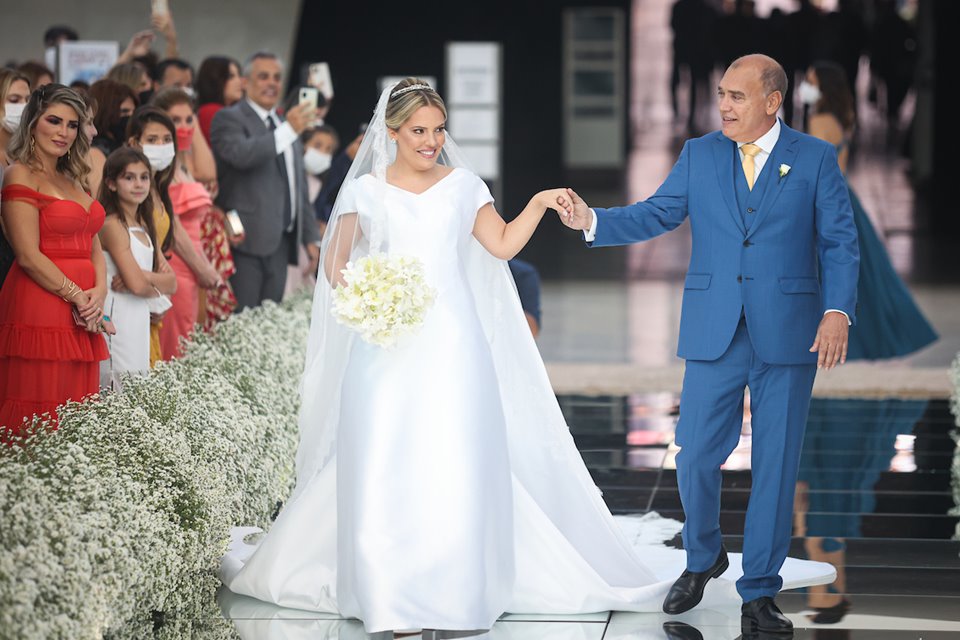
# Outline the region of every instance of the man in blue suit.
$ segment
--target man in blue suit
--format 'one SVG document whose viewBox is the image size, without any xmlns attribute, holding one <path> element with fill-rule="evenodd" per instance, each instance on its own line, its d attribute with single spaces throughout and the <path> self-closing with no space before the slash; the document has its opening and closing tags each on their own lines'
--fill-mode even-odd
<svg viewBox="0 0 960 640">
<path fill-rule="evenodd" d="M 684 288 L 678 355 L 687 360 L 676 435 L 678 484 L 686 518 L 683 535 L 688 567 L 666 595 L 664 611 L 676 615 L 697 605 L 710 578 L 719 577 L 729 566 L 719 527 L 721 466 L 738 443 L 743 414 L 744 387 L 750 387 L 752 419 L 752 491 L 744 529 L 743 576 L 736 584 L 743 601 L 743 624 L 745 631 L 790 632 L 793 626 L 773 602 L 783 583 L 779 575 L 790 542 L 793 497 L 807 411 L 817 368 L 832 368 L 846 359 L 848 326 L 855 318 L 859 252 L 848 193 L 832 145 L 789 128 L 776 117 L 787 88 L 786 73 L 773 58 L 753 54 L 734 61 L 723 76 L 718 90 L 722 131 L 687 141 L 671 173 L 653 196 L 643 202 L 612 209 L 592 209 L 571 190 L 575 210 L 563 220 L 570 227 L 583 230 L 591 247 L 623 245 L 656 237 L 689 219 L 694 245 Z"/>
</svg>

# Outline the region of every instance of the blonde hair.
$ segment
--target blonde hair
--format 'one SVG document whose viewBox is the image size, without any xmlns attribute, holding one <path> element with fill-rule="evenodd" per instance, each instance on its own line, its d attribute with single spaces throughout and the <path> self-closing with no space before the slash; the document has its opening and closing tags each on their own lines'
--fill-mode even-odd
<svg viewBox="0 0 960 640">
<path fill-rule="evenodd" d="M 63 104 L 73 109 L 77 113 L 79 124 L 76 137 L 68 152 L 57 160 L 57 171 L 77 181 L 85 190 L 89 190 L 88 176 L 91 170 L 85 160 L 90 148 L 89 141 L 83 131 L 89 117 L 87 104 L 77 92 L 61 84 L 50 84 L 33 91 L 23 113 L 20 125 L 13 134 L 8 150 L 8 158 L 34 169 L 43 169 L 34 151 L 33 133 L 38 122 L 45 112 L 55 104 Z"/>
<path fill-rule="evenodd" d="M 24 74 L 13 69 L 5 68 L 0 68 L 0 114 L 4 109 L 4 105 L 7 95 L 13 83 L 19 80 L 25 82 L 30 90 L 31 87 L 30 78 Z"/>
<path fill-rule="evenodd" d="M 106 78 L 128 86 L 136 95 L 140 90 L 140 86 L 144 76 L 147 72 L 146 68 L 141 64 L 137 62 L 115 64 L 107 73 Z"/>
<path fill-rule="evenodd" d="M 430 106 L 437 107 L 442 113 L 445 120 L 447 117 L 447 111 L 443 100 L 435 90 L 424 81 L 418 78 L 408 77 L 396 85 L 387 104 L 385 116 L 386 127 L 397 131 L 420 107 Z M 426 88 L 402 90 L 415 85 L 421 85 Z"/>
</svg>

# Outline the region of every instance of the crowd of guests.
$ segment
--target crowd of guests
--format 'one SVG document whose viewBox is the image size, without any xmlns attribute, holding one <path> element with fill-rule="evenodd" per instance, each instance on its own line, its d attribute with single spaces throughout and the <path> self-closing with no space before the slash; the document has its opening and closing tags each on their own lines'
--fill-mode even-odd
<svg viewBox="0 0 960 640">
<path fill-rule="evenodd" d="M 679 118 L 682 114 L 678 90 L 684 77 L 689 79 L 687 126 L 692 131 L 696 131 L 697 98 L 704 104 L 711 103 L 714 87 L 710 82 L 711 72 L 724 69 L 736 58 L 749 53 L 764 53 L 779 61 L 787 73 L 790 85 L 784 101 L 783 118 L 789 125 L 794 123 L 796 88 L 814 61 L 831 61 L 843 69 L 856 105 L 858 73 L 862 57 L 870 61 L 870 99 L 887 118 L 892 141 L 896 133 L 903 104 L 915 77 L 918 52 L 916 30 L 909 17 L 899 10 L 900 3 L 895 0 L 839 0 L 835 11 L 823 11 L 811 0 L 797 0 L 795 11 L 789 13 L 775 7 L 768 17 L 757 16 L 755 1 L 676 0 L 672 8 L 670 25 L 673 32 L 673 68 L 671 80 L 671 95 L 674 114 Z"/>
<path fill-rule="evenodd" d="M 68 87 L 57 83 L 54 72 L 36 61 L 0 69 L 0 219 L 3 229 L 0 257 L 0 442 L 18 436 L 30 415 L 49 413 L 55 422 L 57 405 L 121 385 L 124 374 L 144 374 L 159 361 L 180 356 L 185 337 L 198 325 L 207 331 L 235 312 L 281 298 L 292 287 L 316 273 L 320 239 L 333 202 L 361 140 L 342 146 L 336 131 L 321 121 L 330 105 L 281 104 L 285 68 L 274 54 L 257 51 L 242 64 L 223 55 L 206 58 L 197 67 L 179 56 L 173 19 L 154 15 L 154 30 L 137 33 L 107 76 L 89 84 L 77 82 Z M 56 27 L 45 34 L 47 46 L 78 38 L 70 28 Z M 162 60 L 149 49 L 158 33 L 167 40 Z"/>
</svg>

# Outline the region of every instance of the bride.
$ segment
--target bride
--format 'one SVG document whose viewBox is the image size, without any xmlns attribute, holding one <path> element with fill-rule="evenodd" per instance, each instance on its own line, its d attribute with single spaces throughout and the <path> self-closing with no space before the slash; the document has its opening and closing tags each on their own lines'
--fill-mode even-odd
<svg viewBox="0 0 960 640">
<path fill-rule="evenodd" d="M 512 223 L 504 224 L 483 181 L 469 170 L 444 128 L 447 116 L 442 98 L 422 80 L 410 77 L 383 92 L 365 138 L 337 200 L 322 247 L 323 278 L 318 278 L 303 381 L 296 488 L 267 536 L 256 545 L 243 544 L 240 529 L 222 563 L 221 578 L 231 591 L 285 607 L 333 613 L 362 620 L 368 633 L 419 629 L 488 630 L 503 612 L 567 614 L 613 610 L 658 611 L 669 586 L 684 567 L 683 553 L 660 546 L 643 546 L 643 560 L 606 507 L 574 445 L 525 320 L 506 262 L 526 244 L 547 209 L 563 214 L 572 208 L 563 189 L 538 192 Z M 390 350 L 369 344 L 333 319 L 330 297 L 349 261 L 381 253 L 418 258 L 436 297 L 420 329 Z M 806 563 L 785 583 L 787 588 L 831 578 L 830 565 Z M 713 581 L 703 605 L 736 602 L 732 582 Z M 660 539 L 672 537 L 676 523 L 648 518 L 640 528 L 667 528 Z M 737 573 L 736 557 L 727 577 Z"/>
</svg>

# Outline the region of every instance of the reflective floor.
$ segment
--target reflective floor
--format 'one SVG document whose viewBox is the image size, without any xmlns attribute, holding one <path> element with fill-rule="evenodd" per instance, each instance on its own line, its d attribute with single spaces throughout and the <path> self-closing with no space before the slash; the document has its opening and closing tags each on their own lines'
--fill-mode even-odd
<svg viewBox="0 0 960 640">
<path fill-rule="evenodd" d="M 811 407 L 797 488 L 791 555 L 830 562 L 839 570 L 835 585 L 781 594 L 777 602 L 795 623 L 798 638 L 960 638 L 960 542 L 951 539 L 959 529 L 951 483 L 951 467 L 956 447 L 950 435 L 953 422 L 946 400 L 851 400 L 815 399 Z M 616 513 L 641 513 L 653 510 L 671 518 L 684 519 L 676 485 L 674 432 L 678 410 L 678 396 L 666 393 L 616 397 L 561 396 L 559 400 L 577 444 L 610 509 Z M 739 610 L 695 611 L 675 618 L 654 614 L 601 613 L 578 616 L 506 615 L 484 638 L 739 638 Z M 221 607 L 241 637 L 271 640 L 294 638 L 365 638 L 361 624 L 306 612 L 280 609 L 251 599 L 221 592 Z M 741 551 L 743 522 L 750 489 L 751 423 L 746 413 L 739 446 L 724 465 L 721 523 L 729 551 Z M 673 636 L 662 625 L 672 620 L 686 623 L 695 629 L 672 630 Z"/>
</svg>

